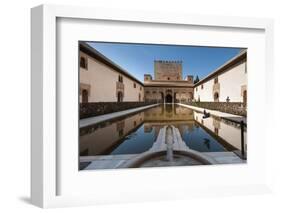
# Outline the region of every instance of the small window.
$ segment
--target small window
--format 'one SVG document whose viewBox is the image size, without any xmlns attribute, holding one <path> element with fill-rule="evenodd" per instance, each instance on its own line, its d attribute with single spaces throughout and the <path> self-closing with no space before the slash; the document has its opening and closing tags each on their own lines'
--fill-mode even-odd
<svg viewBox="0 0 281 213">
<path fill-rule="evenodd" d="M 201 89 L 204 89 L 203 83 L 201 86 Z"/>
<path fill-rule="evenodd" d="M 169 76 L 167 79 L 168 80 L 170 80 Z"/>
<path fill-rule="evenodd" d="M 198 91 L 198 87 L 196 87 L 196 91 Z"/>
<path fill-rule="evenodd" d="M 140 91 L 142 91 L 142 87 L 140 85 Z"/>
<path fill-rule="evenodd" d="M 215 84 L 218 83 L 218 77 L 216 77 L 215 76 L 214 81 Z"/>
<path fill-rule="evenodd" d="M 120 75 L 119 74 L 118 81 L 122 83 L 123 83 L 123 77 Z"/>
<path fill-rule="evenodd" d="M 86 69 L 87 69 L 87 61 L 85 57 L 80 57 L 80 67 Z"/>
<path fill-rule="evenodd" d="M 136 83 L 132 84 L 134 85 L 134 88 L 136 88 Z"/>
</svg>

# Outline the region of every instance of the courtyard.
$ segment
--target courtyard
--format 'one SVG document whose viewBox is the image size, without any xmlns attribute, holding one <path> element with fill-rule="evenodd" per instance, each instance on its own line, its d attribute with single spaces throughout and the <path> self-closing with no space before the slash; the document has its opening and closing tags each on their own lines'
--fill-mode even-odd
<svg viewBox="0 0 281 213">
<path fill-rule="evenodd" d="M 184 77 L 184 60 L 153 60 L 153 74 L 142 72 L 143 80 L 138 79 L 135 75 L 101 53 L 89 43 L 80 42 L 80 109 L 79 132 L 79 170 L 113 169 L 151 167 L 186 166 L 247 163 L 247 83 L 246 50 L 240 50 L 233 56 L 200 80 L 189 74 Z"/>
</svg>

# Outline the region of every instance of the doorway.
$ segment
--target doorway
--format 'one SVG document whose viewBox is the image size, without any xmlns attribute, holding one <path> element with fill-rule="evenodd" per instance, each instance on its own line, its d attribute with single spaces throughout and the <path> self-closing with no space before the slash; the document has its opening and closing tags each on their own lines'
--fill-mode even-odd
<svg viewBox="0 0 281 213">
<path fill-rule="evenodd" d="M 220 93 L 216 92 L 214 94 L 214 102 L 219 102 L 219 94 Z"/>
<path fill-rule="evenodd" d="M 173 100 L 172 95 L 168 94 L 167 94 L 166 97 L 165 102 L 168 103 L 172 103 L 172 98 Z"/>
<path fill-rule="evenodd" d="M 85 89 L 83 89 L 82 92 L 82 103 L 88 103 L 88 91 Z"/>
<path fill-rule="evenodd" d="M 117 97 L 117 102 L 123 102 L 123 93 L 122 92 L 118 92 Z"/>
</svg>

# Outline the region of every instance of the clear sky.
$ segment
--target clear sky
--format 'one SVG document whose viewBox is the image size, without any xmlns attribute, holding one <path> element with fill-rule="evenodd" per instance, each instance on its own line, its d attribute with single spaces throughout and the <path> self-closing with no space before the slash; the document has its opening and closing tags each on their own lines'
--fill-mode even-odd
<svg viewBox="0 0 281 213">
<path fill-rule="evenodd" d="M 203 78 L 230 59 L 239 53 L 242 49 L 238 48 L 232 48 L 210 47 L 187 46 L 169 45 L 161 45 L 139 44 L 117 43 L 89 42 L 90 45 L 131 74 L 141 81 L 143 82 L 143 74 L 150 74 L 154 77 L 154 60 L 166 60 L 183 61 L 183 78 L 188 75 L 193 75 L 195 79 L 197 74 L 201 80 Z"/>
</svg>

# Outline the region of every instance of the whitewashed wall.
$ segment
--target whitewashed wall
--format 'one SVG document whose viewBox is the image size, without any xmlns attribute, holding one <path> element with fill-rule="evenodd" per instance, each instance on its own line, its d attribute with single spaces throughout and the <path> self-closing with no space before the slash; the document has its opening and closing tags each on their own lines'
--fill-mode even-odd
<svg viewBox="0 0 281 213">
<path fill-rule="evenodd" d="M 141 94 L 141 102 L 142 100 L 143 102 L 144 90 L 143 86 L 134 81 L 127 77 L 123 75 L 124 90 L 124 98 L 123 100 L 124 102 L 129 101 L 139 101 L 139 94 Z M 134 88 L 134 82 L 136 83 L 136 88 Z"/>
<path fill-rule="evenodd" d="M 246 62 L 244 62 L 240 64 L 223 73 L 218 75 L 218 83 L 220 84 L 219 101 L 221 102 L 225 102 L 227 97 L 231 98 L 230 99 L 230 102 L 243 102 L 243 96 L 241 93 L 241 87 L 248 84 L 247 83 Z M 214 101 L 213 93 L 214 77 L 203 84 L 203 89 L 201 89 L 201 85 L 198 85 L 198 86 L 194 88 L 194 97 L 197 101 L 200 95 L 200 101 Z"/>
<path fill-rule="evenodd" d="M 79 55 L 87 57 L 88 63 L 88 68 L 87 70 L 80 67 L 80 83 L 90 85 L 90 93 L 88 98 L 88 102 L 117 102 L 116 89 L 116 82 L 118 81 L 118 77 L 120 73 L 111 68 L 104 64 L 89 56 L 84 54 L 82 51 Z M 124 90 L 124 96 L 123 101 L 139 101 L 139 94 L 141 94 L 141 100 L 143 100 L 143 92 L 144 90 L 142 85 L 135 81 L 121 74 L 123 76 Z M 82 101 L 82 97 L 80 93 L 80 102 Z M 136 83 L 136 88 L 134 88 L 134 82 Z M 140 91 L 140 86 L 142 88 Z"/>
</svg>

